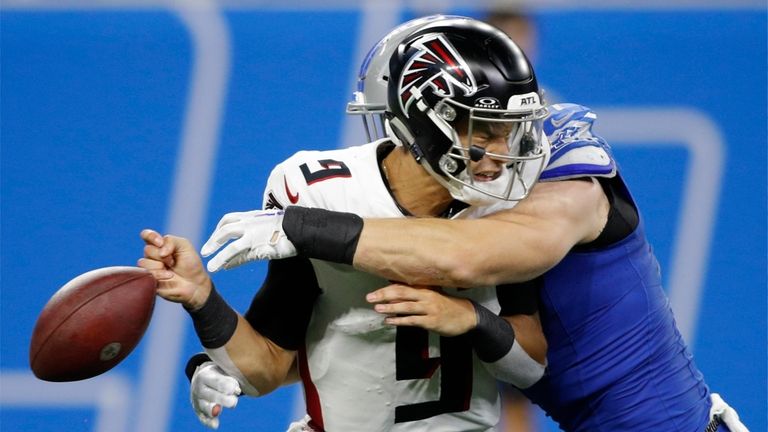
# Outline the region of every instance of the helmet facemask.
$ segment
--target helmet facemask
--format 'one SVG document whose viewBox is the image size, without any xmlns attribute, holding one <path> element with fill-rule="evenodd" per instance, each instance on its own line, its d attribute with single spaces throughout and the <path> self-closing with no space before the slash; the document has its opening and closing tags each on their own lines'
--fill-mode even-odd
<svg viewBox="0 0 768 432">
<path fill-rule="evenodd" d="M 381 139 L 387 136 L 384 126 L 385 119 L 384 114 L 386 107 L 384 103 L 371 103 L 366 101 L 366 93 L 363 88 L 353 93 L 354 100 L 349 102 L 347 106 L 347 114 L 360 116 L 362 121 L 368 142 Z"/>
<path fill-rule="evenodd" d="M 429 172 L 450 191 L 454 198 L 473 205 L 488 205 L 502 200 L 507 201 L 517 201 L 526 197 L 546 164 L 548 152 L 548 143 L 542 128 L 542 122 L 547 113 L 546 109 L 537 103 L 535 108 L 522 111 L 467 106 L 447 97 L 437 103 L 434 110 L 427 115 L 452 142 L 449 150 L 439 157 L 437 164 L 422 163 Z M 537 101 L 539 97 L 529 96 Z"/>
</svg>

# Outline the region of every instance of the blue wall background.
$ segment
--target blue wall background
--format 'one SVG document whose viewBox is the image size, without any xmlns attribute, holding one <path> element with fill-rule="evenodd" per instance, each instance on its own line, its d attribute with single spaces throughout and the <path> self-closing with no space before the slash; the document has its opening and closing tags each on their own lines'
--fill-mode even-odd
<svg viewBox="0 0 768 432">
<path fill-rule="evenodd" d="M 28 379 L 28 341 L 37 315 L 50 296 L 70 278 L 97 267 L 134 264 L 143 252 L 138 233 L 143 227 L 166 229 L 194 63 L 194 40 L 175 12 L 160 8 L 58 9 L 52 10 L 5 6 L 0 17 L 2 64 L 0 74 L 2 159 L 0 303 L 0 429 L 11 431 L 96 431 L 99 413 L 95 405 L 66 399 L 66 388 Z M 725 146 L 724 170 L 701 295 L 693 343 L 696 359 L 711 387 L 737 408 L 751 430 L 766 430 L 766 100 L 766 9 L 758 7 L 741 9 L 585 10 L 541 9 L 532 13 L 539 30 L 538 77 L 562 99 L 592 106 L 623 108 L 683 107 L 704 114 L 716 125 Z M 225 212 L 259 207 L 265 178 L 273 165 L 301 148 L 337 148 L 344 133 L 344 107 L 351 90 L 350 77 L 360 61 L 354 54 L 364 12 L 348 4 L 337 9 L 241 8 L 221 11 L 230 42 L 230 67 L 209 199 L 198 238 L 205 238 Z M 684 146 L 662 146 L 657 142 L 642 146 L 613 145 L 620 164 L 639 201 L 664 271 L 670 269 L 689 154 Z M 257 400 L 244 399 L 222 419 L 222 430 L 282 431 L 295 414 L 293 405 L 299 391 L 294 385 Z M 199 349 L 189 321 L 185 318 L 182 351 L 174 361 L 172 399 L 156 402 L 166 407 L 167 418 L 154 422 L 161 431 L 204 430 L 191 411 L 182 364 L 187 356 Z M 137 384 L 143 368 L 151 367 L 144 340 L 130 357 L 107 375 L 126 378 L 130 397 L 128 423 L 108 430 L 135 430 L 138 400 L 154 397 L 140 392 Z M 216 275 L 217 285 L 234 306 L 244 311 L 265 270 L 258 264 Z M 17 395 L 32 387 L 40 396 L 29 400 Z M 404 20 L 418 13 L 403 9 L 398 17 Z M 479 15 L 476 9 L 452 11 Z M 63 390 L 65 399 L 50 396 Z M 542 419 L 542 430 L 553 428 Z"/>
</svg>

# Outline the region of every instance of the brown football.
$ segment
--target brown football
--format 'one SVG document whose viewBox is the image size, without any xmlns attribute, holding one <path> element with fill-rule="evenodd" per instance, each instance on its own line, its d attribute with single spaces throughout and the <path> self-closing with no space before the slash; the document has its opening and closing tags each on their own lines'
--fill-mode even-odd
<svg viewBox="0 0 768 432">
<path fill-rule="evenodd" d="M 30 366 L 36 377 L 48 381 L 75 381 L 90 378 L 110 370 L 124 359 L 137 345 L 148 327 L 154 307 L 157 282 L 149 272 L 137 267 L 105 267 L 88 272 L 76 277 L 59 289 L 47 303 L 38 317 L 30 342 Z"/>
</svg>

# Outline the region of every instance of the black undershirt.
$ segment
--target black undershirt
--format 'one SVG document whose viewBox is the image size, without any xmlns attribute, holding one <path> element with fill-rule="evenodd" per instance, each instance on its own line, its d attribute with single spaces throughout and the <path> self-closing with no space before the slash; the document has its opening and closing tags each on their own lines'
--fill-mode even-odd
<svg viewBox="0 0 768 432">
<path fill-rule="evenodd" d="M 288 350 L 297 350 L 303 346 L 306 331 L 315 301 L 321 292 L 313 267 L 309 258 L 297 257 L 269 261 L 267 275 L 261 287 L 253 299 L 245 317 L 254 329 L 281 347 Z"/>
<path fill-rule="evenodd" d="M 604 248 L 614 244 L 624 239 L 636 229 L 639 223 L 639 215 L 637 210 L 631 201 L 629 193 L 624 185 L 623 181 L 618 174 L 614 177 L 610 178 L 596 178 L 601 186 L 609 202 L 610 206 L 609 212 L 605 226 L 599 236 L 591 242 L 574 246 L 573 250 L 579 252 L 592 251 Z M 591 181 L 590 177 L 583 180 Z"/>
</svg>

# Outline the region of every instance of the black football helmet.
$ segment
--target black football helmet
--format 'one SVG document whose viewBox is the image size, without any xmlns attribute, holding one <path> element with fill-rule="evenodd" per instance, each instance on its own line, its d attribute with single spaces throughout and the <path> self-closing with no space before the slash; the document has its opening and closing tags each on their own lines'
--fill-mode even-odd
<svg viewBox="0 0 768 432">
<path fill-rule="evenodd" d="M 360 66 L 357 83 L 357 89 L 353 94 L 353 100 L 348 102 L 346 112 L 351 115 L 358 116 L 362 119 L 364 129 L 369 141 L 385 138 L 384 117 L 387 101 L 387 85 L 389 78 L 389 59 L 394 51 L 406 37 L 422 26 L 441 20 L 457 18 L 457 16 L 441 15 L 431 15 L 411 20 L 401 24 L 392 30 L 374 45 L 368 53 Z"/>
<path fill-rule="evenodd" d="M 515 201 L 526 197 L 548 160 L 549 145 L 541 126 L 547 111 L 540 95 L 534 71 L 521 49 L 503 32 L 485 23 L 470 18 L 458 17 L 427 24 L 417 29 L 402 41 L 390 58 L 390 77 L 387 90 L 387 131 L 391 139 L 408 147 L 417 161 L 451 192 L 455 198 L 471 204 L 488 204 L 502 200 Z M 473 132 L 494 129 L 503 130 L 507 145 L 503 152 L 490 153 L 483 147 L 472 143 Z M 501 175 L 492 181 L 475 181 L 469 166 L 486 156 L 505 164 Z M 466 142 L 461 143 L 460 134 L 466 135 Z"/>
</svg>

